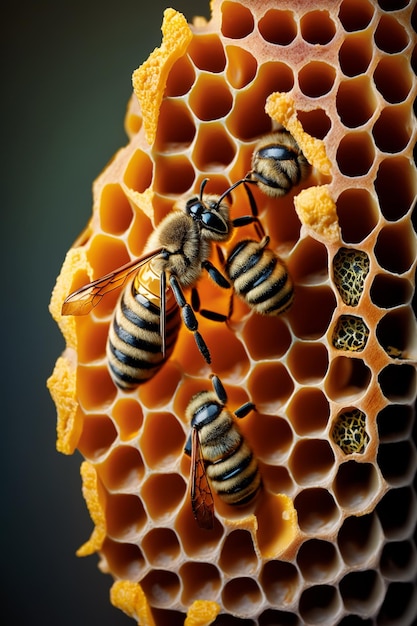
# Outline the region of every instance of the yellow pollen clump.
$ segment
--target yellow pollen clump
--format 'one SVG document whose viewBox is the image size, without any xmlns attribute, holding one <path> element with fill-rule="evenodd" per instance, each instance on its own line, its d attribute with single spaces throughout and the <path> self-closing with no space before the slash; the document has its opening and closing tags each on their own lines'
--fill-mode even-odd
<svg viewBox="0 0 417 626">
<path fill-rule="evenodd" d="M 109 599 L 141 626 L 217 626 L 297 624 L 343 626 L 368 622 L 376 625 L 413 624 L 417 618 L 415 578 L 417 551 L 413 534 L 417 521 L 415 428 L 417 332 L 414 310 L 417 239 L 412 217 L 417 191 L 413 150 L 417 133 L 412 107 L 417 94 L 417 81 L 411 63 L 416 39 L 411 25 L 414 2 L 339 0 L 316 3 L 285 0 L 211 0 L 211 19 L 196 18 L 190 25 L 175 9 L 165 9 L 162 43 L 133 74 L 133 92 L 124 121 L 129 140 L 94 183 L 92 217 L 68 253 L 51 298 L 50 310 L 67 343 L 47 384 L 57 408 L 57 449 L 64 454 L 82 453 L 83 494 L 95 528 L 77 555 L 99 554 L 100 569 L 114 577 Z M 194 288 L 184 287 L 183 323 L 175 303 L 166 316 L 167 359 L 152 377 L 129 390 L 115 385 L 109 367 L 121 366 L 125 382 L 135 367 L 145 376 L 151 359 L 162 354 L 155 342 L 161 325 L 150 316 L 161 296 L 149 291 L 161 282 L 160 257 L 183 257 L 190 243 L 184 224 L 199 224 L 198 236 L 217 237 Z M 223 482 L 242 488 L 238 478 L 246 467 L 257 468 L 246 480 L 250 487 L 260 477 L 262 486 L 237 507 L 225 502 L 220 491 L 206 488 L 207 442 L 193 449 L 204 457 L 187 453 L 192 428 L 187 407 L 198 392 L 217 393 L 217 402 L 202 401 L 202 414 L 216 412 L 224 430 L 218 444 Z M 238 266 L 245 276 L 247 292 L 272 284 L 247 275 L 269 250 L 290 299 L 263 316 L 220 282 L 238 253 L 247 251 L 247 240 L 255 240 L 260 258 Z M 164 234 L 163 252 L 139 268 L 134 264 L 160 235 L 167 216 L 176 229 Z M 220 209 L 239 221 L 225 237 Z M 119 301 L 137 274 L 126 314 Z M 134 321 L 133 298 L 146 303 L 146 313 Z M 240 181 L 219 206 L 208 202 Z M 226 454 L 225 445 L 233 437 L 244 444 Z M 173 301 L 172 292 L 178 288 L 168 281 L 167 302 Z M 227 399 L 219 391 L 213 374 L 222 382 Z M 230 412 L 235 430 L 224 428 Z M 119 345 L 117 326 L 126 334 Z M 200 335 L 194 333 L 193 308 Z M 253 403 L 243 418 L 239 410 Z M 187 256 L 183 272 L 193 264 Z M 270 265 L 262 275 L 274 276 Z M 192 506 L 191 487 L 198 493 Z"/>
</svg>

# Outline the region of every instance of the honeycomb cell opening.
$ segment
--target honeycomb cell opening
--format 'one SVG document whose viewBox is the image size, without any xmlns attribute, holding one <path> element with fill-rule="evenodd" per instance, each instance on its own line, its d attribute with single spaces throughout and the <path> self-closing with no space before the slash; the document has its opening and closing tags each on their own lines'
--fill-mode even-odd
<svg viewBox="0 0 417 626">
<path fill-rule="evenodd" d="M 292 475 L 297 483 L 304 486 L 310 486 L 319 485 L 329 480 L 331 473 L 334 468 L 335 456 L 327 440 L 316 439 L 300 440 L 294 447 L 289 464 Z"/>
<path fill-rule="evenodd" d="M 222 13 L 221 31 L 224 36 L 231 39 L 242 39 L 249 35 L 254 30 L 254 19 L 250 10 L 237 2 L 227 1 L 223 2 L 221 7 Z"/>
<path fill-rule="evenodd" d="M 300 529 L 307 534 L 324 535 L 332 531 L 337 525 L 340 519 L 341 514 L 333 497 L 327 489 L 317 488 L 307 488 L 300 492 L 294 500 L 294 505 L 297 511 Z"/>
<path fill-rule="evenodd" d="M 341 464 L 338 470 L 334 483 L 334 490 L 335 496 L 338 502 L 343 509 L 352 513 L 356 512 L 359 514 L 364 512 L 376 498 L 380 492 L 381 486 L 381 481 L 378 473 L 375 467 L 370 463 L 359 463 L 352 460 Z"/>
<path fill-rule="evenodd" d="M 298 552 L 296 557 L 298 566 L 305 581 L 317 584 L 328 582 L 337 578 L 341 568 L 340 558 L 334 545 L 330 542 L 316 539 L 311 539 L 303 543 Z"/>
<path fill-rule="evenodd" d="M 377 273 L 374 278 L 370 290 L 371 301 L 378 307 L 384 309 L 390 309 L 407 303 L 411 301 L 413 292 L 413 287 L 409 280 L 390 275 L 386 273 Z"/>
<path fill-rule="evenodd" d="M 394 403 L 386 406 L 378 413 L 377 418 L 378 433 L 381 443 L 387 443 L 405 440 L 410 437 L 410 435 L 413 423 L 413 410 L 412 406 Z"/>
<path fill-rule="evenodd" d="M 187 52 L 196 67 L 200 70 L 216 73 L 222 72 L 225 68 L 226 62 L 226 58 L 223 46 L 219 37 L 215 34 L 209 35 L 195 35 L 190 43 L 188 47 Z"/>
<path fill-rule="evenodd" d="M 321 381 L 324 377 L 327 371 L 329 362 L 328 352 L 324 344 L 305 341 L 297 341 L 293 343 L 287 359 L 287 363 L 291 371 L 292 376 L 301 384 L 310 385 L 315 382 Z"/>
<path fill-rule="evenodd" d="M 341 449 L 344 454 L 363 454 L 369 441 L 369 436 L 366 430 L 366 415 L 360 410 L 353 406 L 352 408 L 344 409 L 338 414 L 332 426 L 331 435 L 333 442 Z"/>
<path fill-rule="evenodd" d="M 372 132 L 376 146 L 381 152 L 394 154 L 401 152 L 407 147 L 412 135 L 412 124 L 411 113 L 407 105 L 403 104 L 401 105 L 389 106 L 382 110 L 378 119 L 374 124 Z"/>
<path fill-rule="evenodd" d="M 328 255 L 326 247 L 321 243 L 316 241 L 310 237 L 306 237 L 299 242 L 292 254 L 289 265 L 290 272 L 295 284 L 314 285 L 326 282 L 328 278 Z"/>
<path fill-rule="evenodd" d="M 362 30 L 366 28 L 373 18 L 375 7 L 367 0 L 343 0 L 339 12 L 339 18 L 345 30 L 349 32 Z"/>
<path fill-rule="evenodd" d="M 313 45 L 325 45 L 331 42 L 336 32 L 336 26 L 328 11 L 324 10 L 317 10 L 306 13 L 301 19 L 300 22 L 301 34 L 304 40 Z"/>
<path fill-rule="evenodd" d="M 143 555 L 139 547 L 135 544 L 116 541 L 106 538 L 101 550 L 102 554 L 102 558 L 106 564 L 106 568 L 119 578 L 127 580 L 139 580 L 146 568 L 146 563 Z"/>
<path fill-rule="evenodd" d="M 226 74 L 227 81 L 235 89 L 242 89 L 251 83 L 256 76 L 258 65 L 257 61 L 251 53 L 243 48 L 237 46 L 229 45 L 226 48 L 227 61 Z"/>
<path fill-rule="evenodd" d="M 387 56 L 381 58 L 373 73 L 373 78 L 375 86 L 387 103 L 396 104 L 405 101 L 412 87 L 412 82 L 409 63 L 406 55 L 400 54 L 399 55 Z"/>
<path fill-rule="evenodd" d="M 366 33 L 355 33 L 350 36 L 345 38 L 339 50 L 339 62 L 341 70 L 346 76 L 351 77 L 357 76 L 366 72 L 372 59 L 372 45 Z"/>
<path fill-rule="evenodd" d="M 172 358 L 166 362 L 158 373 L 146 385 L 142 385 L 139 391 L 139 396 L 140 402 L 144 404 L 146 408 L 155 409 L 165 407 L 170 401 L 174 395 L 177 388 L 181 380 L 182 374 L 179 366 Z"/>
<path fill-rule="evenodd" d="M 269 415 L 256 413 L 253 418 L 254 426 L 248 436 L 257 458 L 267 463 L 272 463 L 283 462 L 287 456 L 291 448 L 293 440 L 293 433 L 287 419 L 274 415 Z M 248 417 L 240 421 L 242 431 L 246 433 L 246 428 L 247 422 L 250 418 Z"/>
<path fill-rule="evenodd" d="M 411 579 L 416 576 L 417 570 L 417 554 L 414 542 L 408 540 L 400 542 L 390 542 L 385 545 L 382 552 L 380 565 L 382 575 L 389 580 L 394 581 L 396 580 L 401 581 L 406 578 Z"/>
<path fill-rule="evenodd" d="M 407 33 L 403 26 L 395 17 L 388 15 L 381 15 L 376 29 L 374 35 L 374 39 L 375 43 L 380 50 L 389 54 L 399 53 L 406 48 L 409 42 L 409 38 Z"/>
<path fill-rule="evenodd" d="M 378 504 L 376 508 L 378 516 L 382 526 L 385 537 L 390 540 L 401 540 L 409 538 L 415 529 L 415 522 L 417 511 L 416 495 L 411 486 L 406 486 L 389 490 Z"/>
<path fill-rule="evenodd" d="M 183 500 L 187 487 L 182 476 L 175 473 L 156 473 L 149 476 L 145 481 L 141 489 L 141 493 L 146 503 L 146 509 L 153 522 L 160 523 L 164 521 L 168 521 L 174 516 L 176 511 Z"/>
<path fill-rule="evenodd" d="M 165 88 L 165 97 L 169 98 L 180 97 L 188 93 L 194 83 L 196 76 L 195 69 L 187 56 L 181 56 L 174 64 L 167 78 Z"/>
<path fill-rule="evenodd" d="M 320 139 L 324 139 L 330 131 L 332 124 L 332 122 L 330 118 L 324 110 L 320 108 L 315 108 L 309 111 L 299 111 L 297 115 L 300 122 L 305 132 L 314 137 Z"/>
<path fill-rule="evenodd" d="M 210 124 L 201 125 L 193 153 L 193 161 L 199 170 L 205 172 L 223 171 L 231 164 L 235 157 L 236 151 L 236 146 L 231 140 L 223 125 L 216 123 L 208 123 Z"/>
<path fill-rule="evenodd" d="M 258 26 L 259 31 L 264 40 L 275 45 L 286 46 L 290 44 L 297 36 L 297 25 L 292 11 L 287 10 L 269 9 L 259 21 Z"/>
<path fill-rule="evenodd" d="M 137 192 L 142 193 L 149 187 L 152 181 L 153 173 L 153 164 L 149 156 L 141 150 L 137 149 L 132 155 L 124 173 L 123 180 L 127 187 Z M 107 185 L 103 190 L 102 194 L 101 205 L 105 200 L 105 206 L 107 221 L 110 219 L 115 220 L 117 215 L 117 222 L 122 221 L 114 207 L 110 202 L 114 202 L 116 193 L 115 187 L 119 187 L 116 185 Z M 117 194 L 119 198 L 118 206 L 123 208 L 124 212 L 121 214 L 125 222 L 130 215 L 127 208 L 120 198 L 121 195 L 120 190 Z M 108 187 L 112 188 L 109 193 Z M 111 193 L 110 197 L 106 196 Z M 104 192 L 106 194 L 103 199 Z"/>
<path fill-rule="evenodd" d="M 82 455 L 87 459 L 96 461 L 106 454 L 117 437 L 117 432 L 113 422 L 105 415 L 94 415 L 90 414 L 84 418 L 83 428 L 81 436 L 77 446 Z"/>
<path fill-rule="evenodd" d="M 395 364 L 390 364 L 383 369 L 379 374 L 378 379 L 383 395 L 392 402 L 412 402 L 416 394 L 416 383 L 417 375 L 415 365 L 403 364 L 399 365 Z"/>
<path fill-rule="evenodd" d="M 375 158 L 375 151 L 374 144 L 368 133 L 359 131 L 346 134 L 341 140 L 338 147 L 336 157 L 337 163 L 342 174 L 351 178 L 365 176 L 370 170 Z"/>
<path fill-rule="evenodd" d="M 333 359 L 331 363 L 329 373 L 325 385 L 328 396 L 333 400 L 340 402 L 344 402 L 357 399 L 364 395 L 368 388 L 371 378 L 371 371 L 361 359 L 342 356 Z"/>
<path fill-rule="evenodd" d="M 415 316 L 409 307 L 402 307 L 387 313 L 379 322 L 376 328 L 376 335 L 380 344 L 390 356 L 401 358 L 415 358 L 417 350 L 417 330 Z"/>
<path fill-rule="evenodd" d="M 228 114 L 233 105 L 233 100 L 232 95 L 223 77 L 214 74 L 204 73 L 200 73 L 194 86 L 190 93 L 189 100 L 190 107 L 198 119 L 202 121 L 211 121 L 223 118 Z"/>
<path fill-rule="evenodd" d="M 378 518 L 374 512 L 366 515 L 346 517 L 338 534 L 337 542 L 343 561 L 351 568 L 360 568 L 368 566 L 371 563 L 375 563 L 379 557 L 379 553 L 384 541 L 384 535 Z"/>
<path fill-rule="evenodd" d="M 310 287 L 298 285 L 293 305 L 288 314 L 290 324 L 293 332 L 298 339 L 305 340 L 311 340 L 318 339 L 323 336 L 329 325 L 336 303 L 335 295 L 329 286 L 320 286 Z M 305 315 L 305 311 L 314 311 L 314 315 Z"/>
<path fill-rule="evenodd" d="M 252 536 L 248 531 L 241 529 L 237 529 L 228 534 L 224 542 L 219 560 L 219 565 L 224 573 L 232 577 L 237 576 L 243 572 L 255 574 L 258 567 L 258 558 L 255 552 Z"/>
<path fill-rule="evenodd" d="M 136 437 L 140 430 L 143 422 L 143 412 L 140 404 L 135 399 L 125 398 L 121 398 L 113 405 L 113 417 L 116 423 L 119 434 L 122 441 L 128 441 Z"/>
<path fill-rule="evenodd" d="M 364 321 L 361 317 L 350 315 L 342 315 L 337 319 L 333 329 L 332 338 L 332 345 L 338 350 L 354 352 L 361 352 L 365 349 L 369 336 L 369 329 Z"/>
<path fill-rule="evenodd" d="M 380 444 L 377 459 L 378 465 L 384 478 L 390 486 L 397 487 L 411 483 L 417 468 L 417 455 L 415 447 L 413 443 L 408 441 L 404 441 L 386 444 Z"/>
<path fill-rule="evenodd" d="M 248 350 L 252 358 L 257 361 L 280 358 L 286 353 L 291 343 L 291 335 L 287 325 L 281 318 L 273 316 L 262 316 L 254 314 L 248 320 L 242 333 Z"/>
<path fill-rule="evenodd" d="M 195 179 L 195 173 L 192 165 L 188 158 L 184 155 L 177 154 L 170 156 L 160 156 L 157 169 L 155 171 L 155 176 L 153 188 L 156 193 L 167 196 L 171 195 L 176 196 L 187 193 L 191 188 Z"/>
<path fill-rule="evenodd" d="M 364 283 L 369 271 L 370 265 L 370 261 L 366 252 L 356 249 L 343 247 L 338 250 L 333 260 L 333 268 L 334 282 L 343 302 L 349 306 L 355 307 L 359 304 L 364 288 Z"/>
<path fill-rule="evenodd" d="M 137 485 L 141 483 L 145 470 L 141 455 L 137 449 L 131 446 L 121 446 L 111 452 L 111 453 L 98 467 L 100 477 L 103 483 L 109 491 L 128 491 L 130 492 L 137 491 Z"/>
<path fill-rule="evenodd" d="M 300 615 L 305 622 L 314 624 L 323 623 L 334 623 L 341 610 L 341 600 L 336 588 L 331 585 L 313 585 L 302 593 L 299 604 L 299 611 Z"/>
<path fill-rule="evenodd" d="M 377 102 L 370 80 L 367 76 L 361 76 L 340 82 L 336 96 L 336 107 L 342 124 L 349 128 L 356 128 L 365 124 L 375 113 Z"/>
<path fill-rule="evenodd" d="M 125 494 L 107 494 L 106 511 L 107 533 L 110 538 L 117 541 L 121 541 L 134 544 L 138 537 L 138 535 L 147 523 L 147 516 L 142 501 L 137 495 Z"/>
<path fill-rule="evenodd" d="M 371 234 L 378 223 L 379 217 L 379 210 L 376 202 L 367 189 L 358 187 L 351 189 L 347 189 L 340 194 L 337 200 L 337 212 L 343 241 L 348 244 L 358 244 Z"/>
<path fill-rule="evenodd" d="M 236 615 L 250 616 L 256 613 L 262 603 L 262 594 L 257 583 L 254 579 L 247 577 L 238 577 L 226 583 L 222 593 L 222 599 L 225 609 Z"/>
<path fill-rule="evenodd" d="M 380 163 L 374 185 L 382 214 L 388 221 L 393 222 L 399 220 L 406 215 L 413 205 L 417 189 L 417 185 L 414 166 L 404 157 L 387 157 Z M 407 240 L 407 234 L 404 239 Z"/>
<path fill-rule="evenodd" d="M 181 554 L 181 551 L 177 536 L 174 531 L 168 528 L 154 528 L 144 535 L 141 544 L 144 554 L 152 567 L 159 569 L 172 567 L 172 564 L 178 560 Z"/>
<path fill-rule="evenodd" d="M 78 354 L 78 363 L 93 363 L 105 359 L 107 338 L 108 336 L 108 323 L 100 323 L 93 319 L 92 316 L 85 316 L 77 320 Z"/>
<path fill-rule="evenodd" d="M 183 102 L 171 99 L 165 99 L 161 104 L 158 121 L 158 128 L 155 143 L 155 149 L 160 152 L 169 153 L 182 152 L 186 151 L 191 144 L 196 134 L 196 128 L 194 122 L 190 113 Z"/>
<path fill-rule="evenodd" d="M 352 613 L 365 616 L 376 613 L 382 603 L 384 596 L 384 585 L 380 576 L 375 570 L 367 570 L 360 572 L 350 572 L 340 581 L 339 586 L 340 593 L 346 610 Z"/>
<path fill-rule="evenodd" d="M 150 605 L 161 608 L 166 607 L 172 607 L 177 601 L 180 591 L 180 581 L 178 577 L 175 573 L 165 570 L 158 570 L 156 569 L 149 572 L 141 581 L 141 586 L 145 594 Z"/>
<path fill-rule="evenodd" d="M 323 433 L 326 427 L 330 413 L 329 403 L 324 394 L 320 389 L 313 387 L 305 387 L 294 394 L 287 408 L 287 415 L 292 426 L 299 436 L 303 436 Z"/>
<path fill-rule="evenodd" d="M 100 200 L 100 224 L 104 232 L 114 235 L 122 235 L 129 227 L 133 219 L 133 210 L 120 185 L 118 184 L 106 184 L 102 190 Z M 141 177 L 147 178 L 146 173 L 146 164 L 141 173 Z M 150 183 L 152 174 L 152 163 L 150 163 L 150 174 L 147 187 Z M 134 182 L 136 184 L 141 182 L 136 179 Z M 132 188 L 137 189 L 134 185 Z"/>
<path fill-rule="evenodd" d="M 269 363 L 259 363 L 250 376 L 248 382 L 249 395 L 259 411 L 272 414 L 282 406 L 289 398 L 294 388 L 294 384 L 285 367 L 281 363 L 271 362 Z"/>
<path fill-rule="evenodd" d="M 336 72 L 334 67 L 321 61 L 310 61 L 299 70 L 298 75 L 298 80 L 299 86 L 303 94 L 311 98 L 318 98 L 327 94 L 332 90 L 336 77 Z"/>
<path fill-rule="evenodd" d="M 288 605 L 292 603 L 301 585 L 300 576 L 296 568 L 292 563 L 276 560 L 265 563 L 261 575 L 262 586 L 270 603 L 277 606 Z M 286 624 L 287 622 L 278 621 L 277 624 Z"/>
<path fill-rule="evenodd" d="M 220 591 L 222 582 L 219 570 L 214 565 L 207 563 L 195 562 L 197 563 L 189 562 L 181 566 L 179 573 L 182 584 L 181 602 L 186 606 L 190 606 L 192 602 L 203 597 L 205 601 L 216 600 Z"/>
<path fill-rule="evenodd" d="M 143 425 L 143 431 L 140 438 L 140 445 L 147 466 L 159 471 L 175 465 L 182 453 L 186 438 L 183 430 L 177 419 L 171 413 L 163 412 L 159 413 L 155 412 L 149 412 Z"/>
</svg>

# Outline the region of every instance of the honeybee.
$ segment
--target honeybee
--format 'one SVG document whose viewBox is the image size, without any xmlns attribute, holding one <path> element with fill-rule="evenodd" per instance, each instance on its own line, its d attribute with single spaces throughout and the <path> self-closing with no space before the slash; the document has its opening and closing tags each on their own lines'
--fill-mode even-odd
<svg viewBox="0 0 417 626">
<path fill-rule="evenodd" d="M 270 240 L 268 236 L 264 236 L 261 241 L 247 239 L 239 241 L 232 250 L 227 259 L 225 266 L 226 275 L 232 284 L 234 292 L 256 313 L 268 315 L 279 315 L 286 311 L 292 304 L 294 297 L 294 288 L 292 279 L 283 260 L 271 249 L 267 247 Z"/>
<path fill-rule="evenodd" d="M 185 447 L 185 453 L 191 456 L 191 472 L 190 476 L 191 492 L 191 504 L 194 517 L 201 528 L 212 529 L 214 522 L 214 502 L 211 489 L 227 504 L 235 506 L 244 505 L 250 502 L 257 496 L 262 484 L 257 462 L 248 444 L 244 439 L 232 414 L 226 406 L 227 394 L 218 376 L 212 374 L 213 391 L 200 391 L 192 397 L 186 409 L 186 416 L 191 424 L 192 431 Z M 235 417 L 242 418 L 256 407 L 249 401 L 234 412 Z"/>
<path fill-rule="evenodd" d="M 240 182 L 245 184 L 250 183 L 256 184 L 263 193 L 271 197 L 276 198 L 286 195 L 292 188 L 300 183 L 308 174 L 311 167 L 292 135 L 287 130 L 280 130 L 263 137 L 255 147 L 252 157 L 251 169 Z"/>
<path fill-rule="evenodd" d="M 164 218 L 149 238 L 142 256 L 71 293 L 64 302 L 62 308 L 62 315 L 87 315 L 107 293 L 123 287 L 110 326 L 106 351 L 110 374 L 116 385 L 125 390 L 133 389 L 153 377 L 173 351 L 182 319 L 187 329 L 193 333 L 198 349 L 206 362 L 211 363 L 210 351 L 198 330 L 198 322 L 193 308 L 185 299 L 183 288 L 194 288 L 205 269 L 220 288 L 231 288 L 223 274 L 209 261 L 212 243 L 228 241 L 234 224 L 229 215 L 229 206 L 224 200 L 231 188 L 219 196 L 203 194 L 208 179 L 204 179 L 201 184 L 199 195 L 191 198 L 185 204 L 184 209 L 176 208 Z"/>
</svg>

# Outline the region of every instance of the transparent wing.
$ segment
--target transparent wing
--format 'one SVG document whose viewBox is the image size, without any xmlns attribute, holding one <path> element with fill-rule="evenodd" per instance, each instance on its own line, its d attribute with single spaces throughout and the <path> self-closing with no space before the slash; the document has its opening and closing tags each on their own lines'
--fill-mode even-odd
<svg viewBox="0 0 417 626">
<path fill-rule="evenodd" d="M 191 475 L 191 503 L 194 516 L 199 526 L 204 529 L 211 530 L 214 524 L 214 501 L 206 474 L 204 461 L 201 455 L 201 451 L 198 432 L 196 428 L 193 428 L 192 433 Z"/>
<path fill-rule="evenodd" d="M 160 248 L 156 250 L 146 254 L 139 258 L 135 259 L 100 278 L 86 285 L 71 293 L 64 301 L 62 307 L 62 315 L 86 315 L 98 304 L 105 295 L 115 290 L 123 287 L 128 277 L 141 266 L 159 254 L 164 248 Z"/>
</svg>

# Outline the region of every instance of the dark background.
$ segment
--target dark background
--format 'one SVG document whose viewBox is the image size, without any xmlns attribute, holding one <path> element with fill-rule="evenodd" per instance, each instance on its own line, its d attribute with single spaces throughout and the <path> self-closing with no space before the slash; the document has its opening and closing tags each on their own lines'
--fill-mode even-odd
<svg viewBox="0 0 417 626">
<path fill-rule="evenodd" d="M 55 451 L 56 410 L 45 385 L 65 344 L 48 311 L 50 295 L 66 252 L 91 216 L 91 184 L 115 152 L 127 142 L 122 122 L 131 92 L 131 74 L 161 42 L 161 27 L 164 8 L 170 6 L 184 13 L 189 22 L 195 14 L 209 16 L 209 0 L 121 0 L 110 2 L 106 0 L 7 0 L 2 4 L 1 57 L 1 283 L 2 420 L 0 460 L 1 508 L 0 512 L 1 614 L 13 626 L 41 623 L 45 626 L 126 626 L 135 622 L 110 605 L 109 595 L 112 579 L 97 569 L 98 556 L 76 558 L 75 550 L 88 539 L 93 527 L 81 494 L 80 455 L 64 456 Z"/>
</svg>

